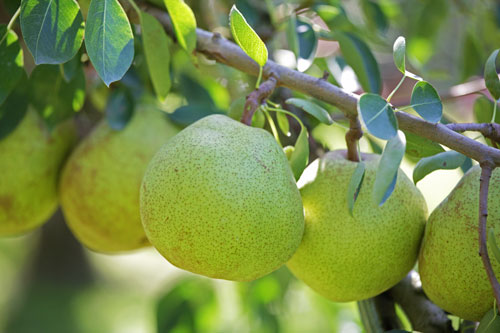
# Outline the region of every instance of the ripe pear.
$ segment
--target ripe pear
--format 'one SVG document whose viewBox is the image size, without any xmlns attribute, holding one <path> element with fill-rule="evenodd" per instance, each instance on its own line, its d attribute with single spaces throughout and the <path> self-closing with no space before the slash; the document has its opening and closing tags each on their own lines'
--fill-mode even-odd
<svg viewBox="0 0 500 333">
<path fill-rule="evenodd" d="M 249 127 L 222 115 L 211 115 L 200 120 L 186 128 L 161 148 L 149 165 L 143 180 L 141 191 L 141 215 L 146 234 L 153 245 L 172 264 L 180 268 L 209 277 L 239 281 L 251 281 L 274 271 L 286 262 L 297 249 L 303 234 L 304 220 L 301 198 L 285 154 L 270 134 L 262 129 Z"/>
<path fill-rule="evenodd" d="M 69 150 L 74 143 L 76 138 L 74 125 L 69 122 L 62 123 L 51 132 L 47 129 L 42 120 L 35 111 L 29 110 L 14 131 L 0 141 L 0 236 L 6 236 L 20 234 L 31 230 L 41 225 L 52 215 L 58 205 L 57 190 L 57 184 L 60 167 Z"/>
<path fill-rule="evenodd" d="M 415 264 L 426 220 L 427 208 L 423 196 L 403 172 L 399 170 L 394 192 L 382 206 L 378 206 L 372 199 L 372 190 L 378 166 L 379 156 L 372 154 L 363 154 L 362 158 L 366 166 L 364 179 L 353 210 L 353 217 L 349 214 L 347 202 L 347 190 L 352 175 L 357 167 L 357 163 L 347 160 L 345 151 L 331 151 L 307 167 L 299 183 L 306 183 L 301 189 L 305 213 L 305 228 L 303 240 L 297 251 L 287 264 L 293 274 L 323 296 L 331 300 L 341 302 L 355 301 L 372 297 L 390 288 L 403 278 Z"/>
<path fill-rule="evenodd" d="M 481 167 L 475 165 L 464 176 L 448 196 L 431 214 L 427 225 L 419 257 L 419 270 L 424 291 L 433 302 L 447 311 L 464 319 L 475 321 L 479 321 L 486 312 L 493 307 L 494 297 L 481 258 L 478 254 L 479 247 L 478 238 L 479 192 Z M 488 211 L 487 228 L 493 228 L 497 241 L 500 237 L 500 169 L 494 169 L 490 182 L 488 200 Z M 489 246 L 491 260 L 496 276 L 500 279 L 500 265 L 495 259 Z"/>
<path fill-rule="evenodd" d="M 151 106 L 142 106 L 137 109 L 132 118 L 123 130 L 117 131 L 111 129 L 106 121 L 102 120 L 90 134 L 77 147 L 66 164 L 61 178 L 60 189 L 61 204 L 68 226 L 80 242 L 94 251 L 108 253 L 132 250 L 149 245 L 143 230 L 140 218 L 139 201 L 140 185 L 148 163 L 157 151 L 167 140 L 178 132 L 177 128 L 167 120 L 163 113 Z"/>
</svg>

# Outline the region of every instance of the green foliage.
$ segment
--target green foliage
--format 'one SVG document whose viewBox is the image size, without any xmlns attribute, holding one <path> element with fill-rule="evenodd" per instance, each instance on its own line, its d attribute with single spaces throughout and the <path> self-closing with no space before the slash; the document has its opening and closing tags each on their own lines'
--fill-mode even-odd
<svg viewBox="0 0 500 333">
<path fill-rule="evenodd" d="M 120 130 L 124 128 L 132 117 L 135 107 L 135 103 L 132 95 L 128 89 L 122 87 L 112 91 L 108 99 L 105 111 L 107 120 L 110 127 L 115 130 Z"/>
<path fill-rule="evenodd" d="M 473 107 L 474 114 L 476 122 L 482 123 L 486 123 L 491 122 L 493 118 L 494 108 L 494 104 L 491 100 L 484 96 L 479 96 L 475 101 Z M 495 118 L 493 121 L 500 124 L 500 112 L 497 111 Z"/>
<path fill-rule="evenodd" d="M 484 77 L 486 86 L 492 97 L 496 100 L 500 99 L 500 80 L 499 80 L 496 68 L 496 60 L 499 53 L 500 49 L 497 49 L 491 54 L 486 62 L 484 72 Z"/>
<path fill-rule="evenodd" d="M 439 153 L 444 152 L 444 149 L 437 143 L 430 140 L 409 132 L 405 132 L 406 140 L 406 154 L 410 156 L 410 157 L 419 158 L 431 156 Z"/>
<path fill-rule="evenodd" d="M 28 108 L 28 99 L 26 98 L 27 90 L 27 84 L 28 80 L 26 74 L 23 73 L 18 84 L 0 107 L 0 140 L 9 135 L 16 128 L 23 118 Z"/>
<path fill-rule="evenodd" d="M 443 107 L 439 96 L 437 92 L 432 85 L 425 81 L 421 81 L 414 85 L 411 97 L 411 105 L 419 115 L 427 121 L 435 123 L 439 122 L 442 116 L 442 111 Z"/>
<path fill-rule="evenodd" d="M 286 100 L 286 104 L 290 104 L 300 108 L 315 118 L 322 123 L 329 125 L 333 124 L 333 121 L 329 113 L 324 109 L 318 105 L 314 103 L 304 99 L 296 98 L 290 98 Z"/>
<path fill-rule="evenodd" d="M 358 111 L 368 131 L 375 136 L 381 139 L 387 140 L 392 138 L 397 135 L 398 125 L 397 120 L 395 116 L 394 111 L 389 103 L 380 96 L 372 93 L 366 93 L 360 96 L 358 104 Z"/>
<path fill-rule="evenodd" d="M 359 192 L 361 188 L 364 177 L 366 167 L 364 162 L 360 161 L 357 166 L 350 180 L 347 193 L 347 204 L 350 216 L 353 216 L 354 205 L 358 196 Z"/>
<path fill-rule="evenodd" d="M 189 6 L 182 0 L 164 0 L 164 3 L 170 15 L 174 28 L 177 40 L 179 44 L 188 54 L 192 53 L 196 46 L 196 20 L 194 14 Z"/>
<path fill-rule="evenodd" d="M 455 169 L 461 166 L 465 161 L 465 156 L 455 151 L 452 150 L 440 153 L 439 153 L 429 157 L 422 158 L 417 164 L 414 169 L 413 174 L 413 180 L 415 184 L 422 179 L 427 175 L 432 172 L 436 170 L 443 169 Z"/>
<path fill-rule="evenodd" d="M 5 79 L 0 80 L 0 105 L 5 102 L 6 99 L 9 94 L 15 87 L 24 73 L 23 64 L 24 66 L 23 53 L 19 43 L 17 34 L 11 30 L 7 30 L 7 25 L 0 25 L 0 77 Z"/>
</svg>

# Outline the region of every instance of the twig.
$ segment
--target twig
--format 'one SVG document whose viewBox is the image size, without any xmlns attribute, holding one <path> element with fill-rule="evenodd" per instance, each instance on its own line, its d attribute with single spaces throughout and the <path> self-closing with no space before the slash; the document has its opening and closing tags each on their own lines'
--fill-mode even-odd
<svg viewBox="0 0 500 333">
<path fill-rule="evenodd" d="M 453 123 L 445 125 L 452 130 L 457 132 L 474 131 L 480 132 L 483 136 L 497 142 L 500 142 L 500 124 L 490 123 Z"/>
<path fill-rule="evenodd" d="M 349 119 L 350 127 L 349 125 L 349 130 L 346 134 L 345 137 L 347 148 L 347 159 L 354 162 L 359 162 L 359 157 L 357 147 L 357 142 L 362 138 L 363 134 L 362 128 L 358 117 Z"/>
<path fill-rule="evenodd" d="M 278 82 L 278 76 L 273 73 L 271 73 L 268 79 L 261 84 L 260 84 L 259 88 L 253 91 L 247 96 L 242 117 L 241 122 L 247 125 L 251 125 L 253 115 L 257 109 L 272 93 L 276 87 Z"/>
<path fill-rule="evenodd" d="M 492 173 L 495 166 L 488 162 L 484 163 L 481 163 L 480 190 L 479 201 L 479 254 L 480 255 L 494 294 L 498 306 L 500 303 L 500 284 L 497 279 L 493 270 L 491 262 L 488 254 L 487 243 L 487 232 L 488 200 L 489 185 Z"/>
</svg>

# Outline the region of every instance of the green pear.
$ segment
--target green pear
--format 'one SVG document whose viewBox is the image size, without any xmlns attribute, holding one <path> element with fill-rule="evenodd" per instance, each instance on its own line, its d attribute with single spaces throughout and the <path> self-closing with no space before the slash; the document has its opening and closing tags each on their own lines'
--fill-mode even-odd
<svg viewBox="0 0 500 333">
<path fill-rule="evenodd" d="M 431 300 L 445 310 L 464 319 L 475 321 L 479 321 L 485 313 L 493 307 L 494 297 L 481 258 L 478 254 L 479 248 L 478 238 L 479 192 L 481 167 L 475 165 L 464 176 L 448 196 L 431 214 L 427 225 L 419 258 L 419 270 L 424 291 Z M 497 240 L 500 236 L 500 169 L 495 169 L 490 180 L 488 203 L 488 214 L 487 226 L 494 229 Z M 497 277 L 500 278 L 500 264 L 495 260 L 490 247 L 489 251 L 493 267 Z"/>
<path fill-rule="evenodd" d="M 14 131 L 0 141 L 0 236 L 16 235 L 29 231 L 41 225 L 52 215 L 58 205 L 57 192 L 57 184 L 60 168 L 69 150 L 76 140 L 75 127 L 69 121 L 59 125 L 51 132 L 47 129 L 42 120 L 35 111 L 29 110 Z"/>
<path fill-rule="evenodd" d="M 306 183 L 301 189 L 305 213 L 305 228 L 303 240 L 297 251 L 287 265 L 293 274 L 323 296 L 334 301 L 344 302 L 360 300 L 375 296 L 393 286 L 407 275 L 415 264 L 426 220 L 427 208 L 423 196 L 403 172 L 399 170 L 394 192 L 382 206 L 378 206 L 372 199 L 372 192 L 380 156 L 371 154 L 363 154 L 362 158 L 366 166 L 363 183 L 353 210 L 353 217 L 349 214 L 347 202 L 347 192 L 351 177 L 357 167 L 357 163 L 347 160 L 345 151 L 331 151 L 307 167 L 299 183 Z"/>
<path fill-rule="evenodd" d="M 210 277 L 238 281 L 250 281 L 270 273 L 284 264 L 296 250 L 302 237 L 304 225 L 303 209 L 300 195 L 284 152 L 269 133 L 261 129 L 249 127 L 222 115 L 211 115 L 200 120 L 186 128 L 161 148 L 149 165 L 143 180 L 141 191 L 141 215 L 146 234 L 151 242 L 168 261 L 179 268 Z"/>
<path fill-rule="evenodd" d="M 150 106 L 144 106 L 137 109 L 130 121 L 123 130 L 117 131 L 111 129 L 106 121 L 102 120 L 90 134 L 78 146 L 70 157 L 64 168 L 60 185 L 61 204 L 68 226 L 80 242 L 94 251 L 109 253 L 132 250 L 149 245 L 141 224 L 139 206 L 140 185 L 148 163 L 160 147 L 179 130 L 167 120 L 164 113 Z"/>
</svg>

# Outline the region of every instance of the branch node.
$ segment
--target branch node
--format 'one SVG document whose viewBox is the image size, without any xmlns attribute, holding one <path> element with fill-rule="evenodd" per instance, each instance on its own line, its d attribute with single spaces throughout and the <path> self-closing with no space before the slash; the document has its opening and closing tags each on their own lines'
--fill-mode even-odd
<svg viewBox="0 0 500 333">
<path fill-rule="evenodd" d="M 260 105 L 266 102 L 265 101 L 272 93 L 276 87 L 278 83 L 278 75 L 274 72 L 270 72 L 267 80 L 262 83 L 259 88 L 251 92 L 246 98 L 243 115 L 242 114 L 241 122 L 245 124 L 250 126 L 253 115 Z"/>
</svg>

